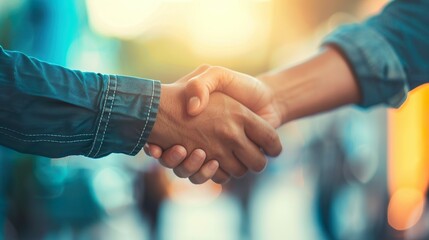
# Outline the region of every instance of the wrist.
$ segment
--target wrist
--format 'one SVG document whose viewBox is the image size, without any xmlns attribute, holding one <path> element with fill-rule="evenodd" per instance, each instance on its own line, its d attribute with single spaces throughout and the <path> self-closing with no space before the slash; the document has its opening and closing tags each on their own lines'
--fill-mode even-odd
<svg viewBox="0 0 429 240">
<path fill-rule="evenodd" d="M 178 127 L 185 116 L 183 89 L 181 89 L 181 86 L 177 84 L 161 84 L 161 93 L 157 117 L 151 133 L 148 139 L 148 143 L 155 144 L 162 147 L 162 148 L 166 148 L 174 144 L 174 140 L 179 140 L 176 138 L 180 137 L 180 128 Z"/>
<path fill-rule="evenodd" d="M 269 72 L 256 77 L 265 84 L 271 93 L 270 95 L 272 96 L 271 103 L 275 112 L 278 116 L 280 120 L 280 126 L 288 121 L 288 106 L 287 99 L 285 99 L 285 95 L 281 89 L 284 85 L 284 77 L 280 76 L 280 73 L 275 73 Z"/>
<path fill-rule="evenodd" d="M 346 61 L 337 50 L 331 48 L 327 48 L 315 56 L 304 62 L 295 66 L 275 72 L 266 73 L 261 77 L 270 87 L 273 92 L 274 100 L 281 114 L 283 123 L 307 116 L 326 111 L 345 105 L 359 102 L 359 90 L 351 70 Z"/>
</svg>

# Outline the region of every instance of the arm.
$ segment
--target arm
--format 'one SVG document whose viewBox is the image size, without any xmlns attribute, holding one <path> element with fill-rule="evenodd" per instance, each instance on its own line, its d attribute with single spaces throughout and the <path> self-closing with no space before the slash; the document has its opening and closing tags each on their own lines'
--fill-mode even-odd
<svg viewBox="0 0 429 240">
<path fill-rule="evenodd" d="M 399 107 L 405 100 L 409 91 L 429 81 L 429 69 L 428 65 L 429 57 L 429 30 L 427 26 L 429 22 L 428 8 L 429 10 L 429 0 L 410 1 L 404 0 L 397 0 L 391 2 L 381 13 L 369 19 L 365 23 L 346 25 L 339 28 L 325 38 L 324 45 L 332 45 L 338 48 L 344 56 L 345 60 L 349 63 L 354 74 L 362 94 L 362 98 L 358 105 L 368 107 L 381 103 L 392 107 Z"/>
<path fill-rule="evenodd" d="M 210 92 L 217 91 L 225 92 L 252 109 L 253 105 L 252 100 L 262 95 L 270 95 L 273 101 L 265 101 L 266 106 L 272 106 L 274 118 L 269 117 L 265 120 L 280 119 L 282 124 L 288 121 L 336 108 L 343 105 L 356 104 L 367 107 L 382 103 L 398 108 L 405 99 L 409 90 L 429 81 L 429 69 L 427 65 L 429 58 L 429 30 L 427 26 L 429 19 L 427 12 L 429 8 L 429 0 L 413 1 L 397 0 L 388 5 L 382 13 L 370 19 L 364 23 L 345 26 L 338 29 L 327 37 L 324 42 L 326 49 L 316 56 L 297 66 L 261 75 L 260 79 L 271 87 L 270 92 L 263 88 L 255 88 L 255 84 L 249 84 L 249 77 L 243 77 L 227 70 L 209 76 L 196 78 L 190 82 L 187 93 L 189 114 L 198 114 L 203 110 Z M 148 151 L 152 151 L 166 161 L 170 161 L 169 155 L 175 148 L 169 149 L 163 155 L 161 149 L 155 146 L 149 146 Z M 252 91 L 251 98 L 244 95 Z M 273 126 L 277 126 L 275 122 L 271 122 Z"/>
<path fill-rule="evenodd" d="M 204 70 L 198 76 L 191 78 L 187 81 L 186 94 L 188 101 L 188 114 L 198 116 L 204 113 L 206 104 L 205 100 L 209 100 L 209 93 L 219 91 L 231 96 L 245 105 L 260 116 L 275 128 L 289 121 L 345 105 L 359 102 L 360 96 L 359 90 L 350 68 L 338 51 L 333 48 L 326 48 L 317 55 L 296 66 L 271 72 L 260 76 L 261 81 L 250 76 L 219 67 L 212 67 L 202 66 Z M 163 152 L 161 147 L 152 144 L 146 147 L 146 152 L 156 158 L 161 158 L 161 162 L 170 167 L 178 167 L 184 172 L 192 173 L 198 171 L 198 168 L 186 167 L 193 165 L 200 166 L 204 159 L 193 153 L 186 159 L 187 151 L 181 146 L 175 146 Z M 216 173 L 216 169 L 208 170 L 205 166 L 206 175 L 198 177 L 197 183 L 203 183 Z M 196 96 L 201 100 L 195 107 L 195 102 L 192 98 Z"/>
<path fill-rule="evenodd" d="M 429 0 L 412 1 L 398 0 L 388 5 L 382 13 L 361 24 L 348 25 L 341 27 L 325 38 L 323 45 L 329 49 L 292 68 L 286 68 L 273 72 L 264 74 L 260 77 L 272 90 L 274 94 L 290 94 L 297 90 L 288 89 L 288 84 L 296 84 L 298 88 L 306 79 L 311 80 L 308 84 L 317 84 L 320 78 L 326 85 L 318 84 L 318 92 L 299 93 L 304 95 L 321 97 L 316 105 L 312 102 L 294 103 L 288 107 L 293 108 L 297 106 L 306 108 L 295 117 L 293 112 L 289 113 L 291 119 L 317 113 L 347 104 L 354 103 L 367 107 L 382 103 L 396 108 L 404 101 L 409 90 L 428 82 L 429 70 L 428 64 L 429 58 L 429 30 L 427 26 L 429 19 L 427 12 L 429 5 Z M 257 97 L 267 95 L 265 89 L 254 84 L 249 84 L 249 78 L 237 73 L 227 74 L 225 69 L 218 73 L 214 72 L 191 79 L 187 91 L 187 96 L 189 100 L 189 114 L 194 115 L 200 113 L 206 104 L 209 93 L 215 91 L 224 92 L 241 102 L 253 110 L 258 109 L 253 102 Z M 338 77 L 346 78 L 342 82 L 356 82 L 360 95 L 357 103 L 349 97 L 357 98 L 346 94 L 350 89 L 349 85 L 331 85 L 329 89 L 324 86 L 330 84 L 338 84 Z M 251 98 L 245 96 L 247 92 L 256 93 L 256 98 L 253 93 Z M 323 92 L 333 97 L 322 97 Z M 277 105 L 284 106 L 285 102 Z"/>
<path fill-rule="evenodd" d="M 160 90 L 160 82 L 124 76 L 108 75 L 76 71 L 43 62 L 18 52 L 6 51 L 0 47 L 0 144 L 22 152 L 51 157 L 61 157 L 71 155 L 83 155 L 91 157 L 100 157 L 113 153 L 122 153 L 134 155 L 140 150 L 147 139 L 155 120 L 159 102 Z"/>
<path fill-rule="evenodd" d="M 188 100 L 188 114 L 195 116 L 201 114 L 204 110 L 211 93 L 217 91 L 221 92 L 234 98 L 262 117 L 275 128 L 289 121 L 336 108 L 340 106 L 359 102 L 360 98 L 359 88 L 349 66 L 338 50 L 332 47 L 327 47 L 318 54 L 295 66 L 266 73 L 256 78 L 221 67 L 210 67 L 204 72 L 188 81 L 186 89 L 186 96 Z"/>
<path fill-rule="evenodd" d="M 250 169 L 258 172 L 265 166 L 266 160 L 259 150 L 260 146 L 273 155 L 279 154 L 281 147 L 275 130 L 241 105 L 226 96 L 218 96 L 213 99 L 213 104 L 206 109 L 209 114 L 190 119 L 184 111 L 184 85 L 179 83 L 171 85 L 162 85 L 162 95 L 159 82 L 130 77 L 89 73 L 84 73 L 45 63 L 16 52 L 7 52 L 0 48 L 0 144 L 10 147 L 19 151 L 51 157 L 60 157 L 70 155 L 85 155 L 91 157 L 100 157 L 114 152 L 135 155 L 142 147 L 149 137 L 151 142 L 167 148 L 175 144 L 182 144 L 191 150 L 203 147 L 208 158 L 215 158 L 221 165 L 215 178 L 219 183 L 227 180 L 229 175 L 240 176 Z M 217 163 L 207 162 L 207 169 L 217 169 Z M 219 120 L 213 125 L 213 119 Z"/>
<path fill-rule="evenodd" d="M 270 87 L 273 97 L 273 104 L 278 105 L 278 112 L 282 125 L 293 120 L 334 109 L 344 105 L 358 103 L 360 100 L 360 94 L 358 86 L 349 66 L 339 52 L 334 48 L 328 47 L 316 55 L 296 66 L 264 74 L 259 77 L 262 81 Z"/>
</svg>

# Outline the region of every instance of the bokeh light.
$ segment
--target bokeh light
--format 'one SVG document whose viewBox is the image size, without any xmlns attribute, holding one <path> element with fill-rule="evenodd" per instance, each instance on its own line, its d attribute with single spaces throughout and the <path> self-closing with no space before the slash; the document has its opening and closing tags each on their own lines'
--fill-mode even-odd
<svg viewBox="0 0 429 240">
<path fill-rule="evenodd" d="M 270 31 L 270 24 L 267 12 L 269 5 L 251 1 L 239 0 L 235 1 L 227 0 L 207 0 L 205 1 L 199 1 L 189 13 L 189 35 L 192 48 L 199 54 L 203 56 L 215 56 L 220 57 L 240 55 L 267 44 Z"/>
<path fill-rule="evenodd" d="M 423 194 L 421 191 L 414 189 L 400 189 L 393 194 L 390 200 L 388 208 L 388 221 L 390 225 L 395 229 L 401 231 L 406 230 L 414 226 L 420 219 L 422 215 L 425 204 L 425 199 Z"/>
<path fill-rule="evenodd" d="M 429 168 L 429 128 L 428 124 L 429 120 L 429 115 L 427 112 L 429 105 L 429 86 L 423 85 L 412 92 L 407 101 L 399 110 L 393 110 L 389 112 L 389 189 L 391 196 L 388 212 L 388 220 L 392 227 L 399 230 L 405 230 L 416 224 L 421 215 L 421 206 L 424 202 L 423 196 L 425 196 L 427 190 L 429 178 L 428 170 Z M 420 214 L 414 214 L 417 209 Z"/>
<path fill-rule="evenodd" d="M 150 19 L 152 13 L 159 7 L 160 1 L 154 0 L 125 0 L 121 1 L 113 0 L 87 0 L 87 4 L 90 22 L 95 31 L 107 36 L 123 38 L 133 38 L 138 36 L 144 32 L 151 24 Z"/>
</svg>

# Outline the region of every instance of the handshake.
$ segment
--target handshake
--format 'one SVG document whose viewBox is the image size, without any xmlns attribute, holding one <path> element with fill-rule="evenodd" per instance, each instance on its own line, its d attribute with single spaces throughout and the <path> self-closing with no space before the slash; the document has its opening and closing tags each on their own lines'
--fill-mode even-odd
<svg viewBox="0 0 429 240">
<path fill-rule="evenodd" d="M 318 54 L 295 66 L 281 69 L 261 75 L 259 79 L 220 67 L 203 66 L 173 84 L 162 86 L 161 96 L 157 118 L 144 151 L 155 158 L 160 159 L 160 163 L 166 167 L 172 168 L 177 176 L 190 179 L 194 184 L 200 184 L 210 179 L 217 183 L 224 183 L 232 177 L 240 177 L 250 170 L 258 173 L 263 170 L 267 162 L 264 154 L 277 157 L 283 148 L 274 129 L 289 121 L 340 107 L 345 105 L 359 103 L 361 99 L 360 89 L 350 67 L 339 51 L 335 48 L 327 47 Z"/>
<path fill-rule="evenodd" d="M 173 169 L 176 175 L 183 178 L 189 178 L 192 183 L 199 184 L 203 183 L 210 179 L 217 183 L 224 183 L 232 177 L 241 177 L 248 171 L 260 172 L 265 168 L 267 161 L 264 155 L 275 156 L 279 155 L 282 149 L 278 136 L 275 130 L 283 121 L 284 113 L 275 98 L 273 89 L 267 84 L 251 76 L 236 72 L 220 67 L 213 67 L 204 65 L 194 71 L 173 84 L 162 85 L 160 102 L 156 121 L 144 150 L 147 154 L 159 159 L 162 165 Z"/>
</svg>

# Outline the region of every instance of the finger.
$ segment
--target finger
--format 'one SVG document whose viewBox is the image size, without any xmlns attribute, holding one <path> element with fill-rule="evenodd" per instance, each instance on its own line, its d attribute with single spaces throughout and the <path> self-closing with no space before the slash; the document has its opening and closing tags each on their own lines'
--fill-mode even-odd
<svg viewBox="0 0 429 240">
<path fill-rule="evenodd" d="M 266 154 L 270 156 L 278 156 L 282 150 L 282 146 L 278 135 L 274 128 L 270 126 L 267 122 L 255 114 L 250 111 L 248 116 L 245 120 L 244 126 L 245 132 L 249 139 L 253 141 L 256 145 L 263 149 Z"/>
<path fill-rule="evenodd" d="M 224 184 L 228 182 L 231 178 L 229 174 L 225 172 L 222 168 L 219 168 L 218 170 L 212 178 L 212 181 L 219 184 Z"/>
<path fill-rule="evenodd" d="M 151 156 L 149 149 L 149 148 L 148 144 L 145 144 L 143 148 L 145 153 L 147 156 Z"/>
<path fill-rule="evenodd" d="M 170 168 L 174 168 L 178 166 L 186 157 L 187 156 L 187 152 L 185 148 L 184 147 L 179 145 L 175 145 L 164 152 L 159 160 L 160 163 L 165 167 Z"/>
<path fill-rule="evenodd" d="M 219 163 L 215 160 L 210 160 L 204 164 L 198 172 L 191 176 L 189 178 L 190 181 L 195 184 L 200 184 L 204 183 L 212 178 L 215 174 L 219 167 Z"/>
<path fill-rule="evenodd" d="M 163 153 L 163 152 L 162 148 L 156 145 L 151 144 L 147 144 L 148 147 L 147 148 L 150 156 L 151 156 L 156 159 L 162 158 L 161 157 Z"/>
<path fill-rule="evenodd" d="M 267 160 L 264 155 L 261 151 L 260 148 L 247 138 L 245 138 L 239 141 L 241 141 L 241 146 L 237 147 L 233 150 L 236 157 L 249 169 L 255 172 L 260 172 L 266 167 L 267 161 Z"/>
<path fill-rule="evenodd" d="M 221 168 L 227 173 L 232 176 L 236 178 L 240 178 L 241 177 L 248 172 L 248 168 L 235 156 L 233 152 L 231 152 L 228 156 L 224 156 L 221 158 L 219 157 L 215 157 L 217 158 Z"/>
<path fill-rule="evenodd" d="M 255 78 L 245 74 L 237 72 L 221 67 L 214 66 L 209 68 L 203 73 L 190 79 L 187 84 L 185 91 L 188 107 L 188 114 L 194 116 L 200 114 L 208 105 L 210 94 L 215 91 L 221 92 L 233 98 L 255 112 L 266 105 L 270 97 L 270 92 L 267 86 L 262 82 Z M 253 94 L 249 97 L 249 93 Z"/>
<path fill-rule="evenodd" d="M 173 169 L 175 174 L 179 177 L 183 178 L 187 178 L 199 171 L 204 162 L 206 157 L 206 153 L 202 150 L 201 149 L 197 149 L 192 152 L 188 158 L 183 161 L 183 162 Z"/>
<path fill-rule="evenodd" d="M 215 91 L 208 87 L 208 85 L 213 86 L 216 88 L 218 79 L 216 77 L 204 75 L 200 75 L 190 80 L 186 86 L 185 90 L 185 94 L 187 101 L 187 111 L 191 116 L 195 116 L 201 113 L 207 106 L 209 101 L 210 92 Z"/>
<path fill-rule="evenodd" d="M 203 64 L 190 73 L 186 75 L 180 79 L 175 82 L 177 82 L 182 83 L 187 82 L 192 78 L 204 72 L 209 68 L 210 68 L 210 65 L 204 64 Z"/>
<path fill-rule="evenodd" d="M 214 66 L 209 68 L 204 72 L 197 76 L 196 76 L 189 80 L 187 85 L 185 89 L 185 94 L 188 104 L 188 113 L 194 116 L 199 114 L 207 107 L 209 100 L 209 94 L 217 90 L 221 91 L 225 89 L 225 86 L 228 86 L 234 78 L 232 71 L 226 69 L 221 67 Z"/>
</svg>

